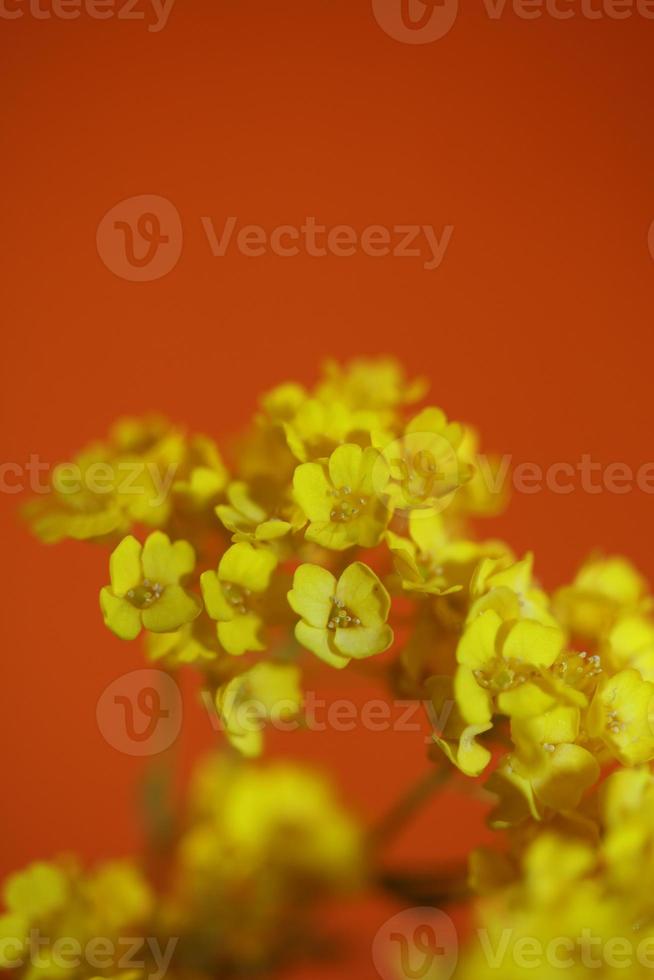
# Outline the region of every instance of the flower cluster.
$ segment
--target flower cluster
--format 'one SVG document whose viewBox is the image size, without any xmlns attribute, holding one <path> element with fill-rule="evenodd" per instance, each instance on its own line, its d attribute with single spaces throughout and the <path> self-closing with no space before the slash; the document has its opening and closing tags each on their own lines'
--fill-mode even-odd
<svg viewBox="0 0 654 980">
<path fill-rule="evenodd" d="M 654 603 L 640 574 L 625 558 L 592 556 L 570 584 L 548 595 L 535 576 L 533 555 L 516 555 L 506 542 L 472 536 L 470 520 L 496 513 L 505 502 L 495 488 L 493 460 L 479 458 L 477 434 L 435 406 L 417 407 L 427 392 L 423 382 L 409 382 L 396 362 L 361 360 L 345 366 L 329 363 L 313 390 L 288 382 L 266 393 L 250 426 L 221 458 L 210 438 L 189 435 L 159 419 L 120 422 L 107 443 L 87 449 L 77 461 L 84 472 L 100 461 L 115 475 L 126 463 L 139 466 L 130 494 L 116 482 L 102 495 L 86 484 L 76 495 L 63 492 L 61 469 L 54 473 L 53 493 L 27 513 L 34 529 L 46 542 L 68 537 L 112 543 L 108 583 L 99 594 L 105 625 L 124 641 L 145 632 L 147 656 L 170 669 L 191 663 L 201 672 L 232 746 L 247 758 L 263 752 L 263 733 L 243 725 L 239 707 L 255 701 L 260 719 L 302 718 L 302 670 L 311 655 L 330 668 L 347 671 L 364 659 L 376 657 L 391 693 L 430 702 L 440 722 L 429 753 L 435 763 L 482 782 L 495 801 L 489 822 L 508 839 L 511 855 L 495 863 L 476 859 L 472 876 L 477 885 L 502 897 L 502 906 L 526 910 L 523 915 L 547 918 L 551 902 L 559 917 L 582 915 L 574 903 L 558 900 L 573 884 L 590 902 L 605 903 L 596 915 L 648 922 L 647 902 L 622 901 L 631 881 L 615 856 L 628 857 L 635 876 L 640 853 L 652 845 L 650 818 L 640 811 L 652 797 L 648 764 L 654 759 Z M 198 893 L 223 894 L 207 872 L 234 828 L 225 809 L 208 811 L 186 844 L 183 861 Z M 200 915 L 192 895 L 183 890 L 172 921 Z M 173 467 L 167 494 L 155 500 L 156 474 Z M 232 788 L 253 801 L 260 789 L 250 785 L 237 776 Z M 295 794 L 294 777 L 280 776 L 280 796 Z M 344 823 L 331 829 L 345 851 L 350 832 Z M 311 847 L 330 849 L 330 836 L 313 836 Z M 318 817 L 309 804 L 301 819 Z"/>
<path fill-rule="evenodd" d="M 98 975 L 125 980 L 195 975 L 220 976 L 242 975 L 307 952 L 315 938 L 306 917 L 316 901 L 345 895 L 359 887 L 363 877 L 361 833 L 355 820 L 340 806 L 328 781 L 313 772 L 288 763 L 264 766 L 218 755 L 203 762 L 194 773 L 187 816 L 178 832 L 178 842 L 162 886 L 131 861 L 112 861 L 85 873 L 73 859 L 36 863 L 6 879 L 2 893 L 7 913 L 0 915 L 0 969 L 9 969 L 26 980 L 85 980 Z"/>
</svg>

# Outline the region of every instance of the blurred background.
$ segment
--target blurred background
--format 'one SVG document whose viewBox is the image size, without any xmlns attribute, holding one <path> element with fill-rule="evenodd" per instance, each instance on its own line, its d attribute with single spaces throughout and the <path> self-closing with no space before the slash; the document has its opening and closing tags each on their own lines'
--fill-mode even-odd
<svg viewBox="0 0 654 980">
<path fill-rule="evenodd" d="M 512 455 L 512 463 L 624 463 L 634 473 L 654 459 L 651 434 L 654 268 L 654 143 L 651 121 L 654 23 L 635 7 L 621 20 L 596 0 L 597 17 L 571 1 L 572 18 L 525 17 L 508 4 L 426 5 L 389 0 L 235 3 L 224 0 L 178 0 L 168 9 L 142 0 L 130 10 L 119 0 L 99 19 L 90 3 L 68 20 L 45 2 L 6 0 L 0 18 L 4 78 L 3 217 L 4 320 L 2 373 L 4 492 L 0 493 L 5 644 L 0 704 L 4 783 L 1 873 L 72 848 L 88 859 L 134 852 L 143 841 L 134 799 L 145 762 L 120 754 L 104 740 L 96 724 L 96 702 L 110 681 L 143 663 L 141 646 L 122 644 L 103 627 L 96 594 L 106 579 L 107 553 L 91 545 L 43 546 L 31 538 L 17 513 L 30 494 L 19 474 L 33 455 L 52 465 L 104 433 L 117 416 L 156 410 L 189 427 L 223 440 L 246 422 L 263 390 L 289 378 L 312 383 L 324 357 L 392 354 L 431 382 L 431 401 L 480 429 L 484 450 Z M 506 536 L 518 551 L 535 549 L 537 573 L 548 588 L 565 581 L 593 549 L 627 554 L 651 578 L 654 572 L 650 535 L 654 496 L 633 483 L 621 492 L 586 492 L 577 477 L 572 492 L 515 493 L 506 514 L 485 524 L 484 533 Z M 337 775 L 346 800 L 370 821 L 428 768 L 420 733 L 275 733 L 270 752 L 301 758 Z M 389 851 L 389 863 L 464 857 L 485 835 L 482 804 L 447 794 L 423 813 Z M 349 923 L 355 976 L 368 976 L 370 939 L 393 904 L 373 897 L 367 904 L 333 913 Z M 307 217 L 324 226 L 355 229 L 357 245 L 334 242 L 317 256 L 300 240 L 298 254 L 285 255 L 269 241 L 274 228 L 306 226 Z M 182 745 L 183 770 L 217 740 L 188 675 Z M 426 234 L 416 232 L 411 255 L 396 254 L 401 225 L 433 228 L 441 250 L 434 260 Z M 330 698 L 346 692 L 363 701 L 372 694 L 362 680 L 340 675 L 329 681 Z M 374 225 L 388 231 L 391 254 L 379 255 L 359 237 Z M 264 228 L 263 254 L 240 238 L 246 224 Z M 235 230 L 229 242 L 218 242 L 230 217 Z M 437 35 L 420 37 L 422 15 Z"/>
</svg>

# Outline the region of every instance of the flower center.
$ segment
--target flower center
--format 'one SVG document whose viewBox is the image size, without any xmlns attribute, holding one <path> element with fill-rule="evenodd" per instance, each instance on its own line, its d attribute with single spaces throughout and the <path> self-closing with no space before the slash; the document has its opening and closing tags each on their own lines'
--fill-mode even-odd
<svg viewBox="0 0 654 980">
<path fill-rule="evenodd" d="M 154 604 L 162 595 L 164 588 L 160 583 L 151 583 L 148 579 L 144 579 L 142 583 L 133 589 L 128 590 L 127 597 L 133 606 L 139 609 L 147 608 Z"/>
<path fill-rule="evenodd" d="M 236 609 L 234 610 L 243 615 L 248 611 L 248 601 L 251 594 L 251 590 L 239 586 L 233 583 L 227 582 L 222 583 L 223 592 L 228 603 Z"/>
<path fill-rule="evenodd" d="M 362 508 L 365 507 L 368 501 L 367 497 L 354 493 L 349 486 L 345 486 L 328 492 L 336 499 L 329 515 L 332 521 L 340 523 L 346 523 L 356 518 L 359 514 Z"/>
<path fill-rule="evenodd" d="M 601 659 L 598 654 L 590 656 L 586 651 L 567 653 L 561 656 L 554 665 L 554 670 L 566 684 L 580 690 L 594 685 L 596 677 L 602 673 Z"/>
<path fill-rule="evenodd" d="M 517 688 L 533 677 L 536 672 L 534 668 L 517 660 L 498 660 L 496 663 L 484 669 L 478 669 L 474 671 L 474 675 L 479 685 L 486 689 L 499 693 Z"/>
<path fill-rule="evenodd" d="M 328 622 L 328 629 L 332 630 L 355 627 L 361 625 L 360 619 L 352 614 L 346 607 L 343 601 L 335 597 L 332 597 L 332 606 Z"/>
</svg>

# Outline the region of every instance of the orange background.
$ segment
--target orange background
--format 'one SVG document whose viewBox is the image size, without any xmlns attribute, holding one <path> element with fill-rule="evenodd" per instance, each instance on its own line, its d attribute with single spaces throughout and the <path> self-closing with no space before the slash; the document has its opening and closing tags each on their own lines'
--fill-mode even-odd
<svg viewBox="0 0 654 980">
<path fill-rule="evenodd" d="M 511 13 L 491 21 L 480 3 L 467 3 L 449 35 L 429 45 L 401 44 L 380 30 L 367 1 L 230 3 L 225 0 L 179 0 L 164 31 L 149 34 L 144 22 L 21 19 L 0 22 L 5 108 L 3 268 L 4 272 L 3 459 L 24 465 L 32 452 L 53 463 L 105 432 L 116 415 L 154 410 L 220 438 L 245 423 L 262 389 L 289 378 L 311 381 L 323 356 L 392 353 L 432 380 L 433 399 L 450 413 L 480 427 L 485 448 L 544 464 L 581 458 L 638 465 L 654 459 L 651 437 L 654 269 L 646 238 L 654 215 L 653 20 L 522 20 Z M 141 842 L 133 801 L 143 762 L 120 755 L 103 741 L 95 722 L 96 700 L 109 681 L 143 662 L 139 645 L 122 645 L 103 628 L 95 597 L 106 576 L 106 552 L 88 545 L 41 546 L 18 521 L 17 508 L 27 495 L 2 495 L 4 641 L 0 728 L 3 746 L 2 872 L 71 847 L 89 859 L 133 851 Z M 594 546 L 628 553 L 650 577 L 654 571 L 650 534 L 654 498 L 643 493 L 589 495 L 515 495 L 508 514 L 490 525 L 520 549 L 535 548 L 539 573 L 548 587 L 564 580 Z M 212 257 L 199 218 L 210 215 L 219 228 L 228 215 L 267 227 L 301 224 L 308 214 L 331 225 L 453 224 L 455 232 L 441 267 L 427 272 L 417 258 L 243 256 L 233 249 L 223 258 Z M 420 736 L 358 733 L 275 737 L 274 750 L 314 760 L 339 775 L 347 798 L 370 819 L 426 768 Z M 96 248 L 96 226 L 114 204 L 141 193 L 172 200 L 182 217 L 185 245 L 177 268 L 156 282 L 127 283 L 104 267 Z M 450 800 L 428 809 L 394 849 L 393 858 L 463 856 L 483 832 L 479 806 Z M 184 742 L 187 760 L 214 740 L 207 718 L 188 700 Z M 341 674 L 331 688 L 348 693 L 350 679 Z"/>
</svg>

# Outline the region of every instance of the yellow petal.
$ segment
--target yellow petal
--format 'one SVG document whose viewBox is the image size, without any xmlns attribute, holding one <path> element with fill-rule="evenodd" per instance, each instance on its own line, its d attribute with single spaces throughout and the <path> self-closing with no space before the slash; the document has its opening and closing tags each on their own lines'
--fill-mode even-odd
<svg viewBox="0 0 654 980">
<path fill-rule="evenodd" d="M 222 557 L 218 569 L 218 575 L 221 580 L 235 584 L 254 592 L 262 592 L 268 587 L 272 573 L 277 564 L 277 557 L 273 551 L 265 547 L 257 548 L 246 542 L 240 542 L 231 546 Z"/>
<path fill-rule="evenodd" d="M 487 726 L 492 717 L 492 704 L 491 697 L 488 691 L 479 685 L 471 669 L 465 665 L 460 665 L 455 675 L 454 688 L 456 703 L 463 718 L 468 725 Z"/>
<path fill-rule="evenodd" d="M 140 612 L 127 599 L 113 595 L 109 588 L 103 588 L 100 593 L 100 602 L 105 624 L 115 635 L 124 640 L 133 640 L 140 634 L 142 626 Z"/>
<path fill-rule="evenodd" d="M 533 779 L 534 790 L 539 800 L 546 805 L 556 810 L 574 809 L 578 806 L 585 791 L 598 781 L 600 773 L 600 768 L 594 756 L 581 746 L 570 744 L 557 745 L 549 756 L 545 770 Z"/>
<path fill-rule="evenodd" d="M 193 570 L 195 563 L 195 556 L 192 546 L 186 541 L 177 541 L 171 545 L 169 537 L 161 531 L 156 531 L 149 535 L 143 548 L 142 563 L 144 577 L 155 583 L 166 585 L 178 584 L 181 577 L 188 574 Z"/>
<path fill-rule="evenodd" d="M 302 646 L 309 650 L 326 663 L 337 669 L 342 669 L 348 665 L 349 659 L 333 651 L 329 644 L 327 630 L 315 628 L 306 624 L 303 620 L 296 624 L 295 631 L 295 637 Z"/>
<path fill-rule="evenodd" d="M 305 533 L 306 539 L 331 550 L 341 551 L 356 545 L 356 530 L 353 526 L 353 522 L 328 522 L 312 522 Z"/>
<path fill-rule="evenodd" d="M 318 565 L 304 564 L 297 568 L 294 575 L 293 588 L 288 594 L 288 600 L 291 608 L 311 626 L 321 629 L 326 629 L 332 606 L 332 602 L 336 589 L 336 578 L 326 569 Z"/>
<path fill-rule="evenodd" d="M 503 692 L 498 696 L 497 703 L 500 713 L 513 717 L 528 717 L 542 714 L 552 708 L 556 702 L 554 696 L 535 683 L 527 682 L 511 690 Z"/>
<path fill-rule="evenodd" d="M 201 604 L 197 598 L 178 585 L 170 585 L 165 588 L 160 598 L 149 607 L 142 610 L 142 621 L 145 628 L 156 633 L 163 633 L 175 631 L 181 626 L 194 620 L 201 611 Z"/>
<path fill-rule="evenodd" d="M 468 666 L 472 669 L 481 669 L 496 658 L 496 640 L 502 621 L 497 613 L 492 609 L 484 612 L 468 624 L 458 645 L 456 654 L 458 663 Z"/>
<path fill-rule="evenodd" d="M 247 613 L 236 617 L 230 622 L 219 622 L 217 626 L 218 639 L 224 648 L 230 655 L 239 656 L 249 651 L 261 651 L 265 649 L 265 645 L 261 641 L 258 634 L 262 625 L 261 617 L 253 613 Z"/>
<path fill-rule="evenodd" d="M 212 619 L 220 621 L 228 621 L 234 618 L 235 614 L 233 607 L 228 603 L 225 597 L 222 586 L 216 573 L 212 571 L 204 571 L 200 577 L 200 585 L 207 613 Z"/>
<path fill-rule="evenodd" d="M 294 498 L 310 521 L 329 522 L 334 500 L 332 490 L 322 465 L 315 463 L 303 463 L 296 468 L 293 479 Z"/>
<path fill-rule="evenodd" d="M 502 654 L 505 659 L 531 664 L 536 666 L 549 667 L 554 663 L 561 652 L 565 642 L 565 636 L 560 630 L 542 625 L 532 620 L 524 620 L 516 623 L 510 630 L 502 647 Z"/>
<path fill-rule="evenodd" d="M 352 614 L 360 619 L 363 626 L 370 627 L 378 626 L 386 621 L 390 608 L 390 598 L 384 586 L 374 572 L 366 565 L 360 562 L 356 562 L 349 565 L 341 575 L 338 581 L 335 596 L 342 601 Z"/>
<path fill-rule="evenodd" d="M 112 553 L 110 559 L 110 575 L 112 590 L 115 596 L 122 597 L 131 589 L 139 585 L 143 577 L 141 564 L 142 546 L 134 536 L 128 534 L 120 543 Z"/>
<path fill-rule="evenodd" d="M 344 444 L 335 449 L 329 460 L 328 468 L 330 479 L 335 489 L 345 488 L 346 492 L 352 492 L 358 488 L 361 476 L 363 453 L 362 448 L 355 444 Z"/>
<path fill-rule="evenodd" d="M 363 659 L 383 652 L 391 646 L 394 638 L 392 629 L 387 625 L 371 627 L 354 627 L 335 629 L 334 645 L 341 654 L 349 658 L 358 659 Z"/>
</svg>

